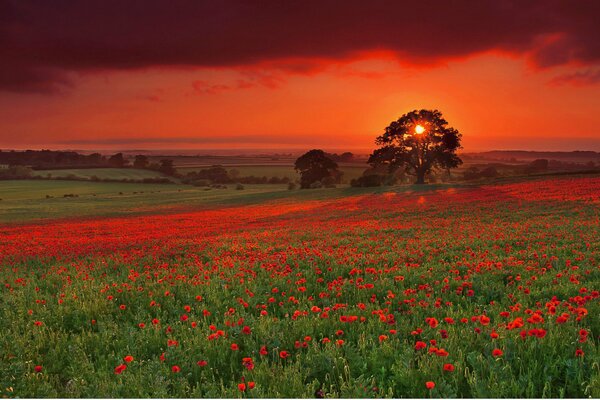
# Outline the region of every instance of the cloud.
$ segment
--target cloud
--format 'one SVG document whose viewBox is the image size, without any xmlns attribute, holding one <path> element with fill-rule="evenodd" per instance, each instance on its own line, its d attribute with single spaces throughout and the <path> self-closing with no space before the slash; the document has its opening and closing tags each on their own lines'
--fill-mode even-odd
<svg viewBox="0 0 600 400">
<path fill-rule="evenodd" d="M 244 70 L 240 72 L 242 78 L 229 83 L 214 83 L 203 80 L 197 80 L 192 82 L 192 88 L 196 94 L 219 94 L 223 92 L 235 90 L 249 89 L 259 87 L 265 87 L 271 89 L 277 89 L 285 80 L 281 75 L 281 73 L 277 74 L 254 70 Z"/>
<path fill-rule="evenodd" d="M 587 86 L 596 84 L 600 83 L 600 70 L 587 70 L 583 71 L 579 71 L 574 73 L 560 75 L 554 78 L 550 82 L 551 84 L 559 86 L 564 85 L 583 86 Z"/>
<path fill-rule="evenodd" d="M 600 25 L 596 21 L 600 11 L 600 2 L 559 0 L 499 1 L 460 0 L 443 2 L 430 0 L 415 1 L 309 0 L 298 2 L 271 0 L 257 2 L 238 0 L 209 1 L 171 0 L 124 1 L 118 0 L 56 1 L 32 0 L 0 0 L 0 91 L 56 93 L 72 84 L 69 75 L 74 72 L 134 69 L 157 67 L 237 68 L 252 66 L 268 66 L 284 71 L 309 73 L 320 70 L 327 62 L 355 57 L 370 52 L 384 51 L 393 54 L 402 64 L 431 65 L 488 51 L 501 51 L 528 57 L 536 67 L 543 68 L 566 64 L 595 65 L 600 62 Z M 202 90 L 222 91 L 231 89 L 209 87 Z M 232 85 L 256 84 L 251 80 Z"/>
</svg>

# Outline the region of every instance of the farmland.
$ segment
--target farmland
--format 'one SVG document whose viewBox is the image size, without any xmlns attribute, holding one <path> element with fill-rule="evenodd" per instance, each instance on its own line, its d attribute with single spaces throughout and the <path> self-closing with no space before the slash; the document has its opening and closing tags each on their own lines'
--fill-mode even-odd
<svg viewBox="0 0 600 400">
<path fill-rule="evenodd" d="M 90 168 L 86 169 L 69 169 L 47 170 L 42 170 L 34 171 L 33 175 L 35 176 L 59 178 L 72 177 L 86 179 L 90 179 L 95 177 L 99 179 L 104 179 L 119 180 L 123 179 L 140 180 L 151 178 L 164 178 L 164 175 L 154 171 L 130 168 Z"/>
<path fill-rule="evenodd" d="M 285 194 L 287 188 L 283 185 L 246 185 L 243 191 L 236 190 L 232 187 L 222 190 L 212 190 L 177 184 L 154 184 L 49 180 L 13 180 L 9 181 L 0 181 L 0 191 L 2 198 L 0 202 L 0 223 L 6 222 L 19 223 L 36 220 L 45 220 L 61 218 L 75 218 L 99 216 L 110 216 L 155 213 L 184 208 L 220 204 L 255 202 Z"/>
<path fill-rule="evenodd" d="M 3 290 L 0 306 L 0 390 L 5 397 L 559 397 L 600 397 L 599 343 L 600 329 L 600 177 L 539 178 L 484 186 L 445 186 L 352 190 L 344 188 L 289 192 L 283 188 L 253 192 L 228 190 L 204 192 L 177 185 L 128 185 L 128 196 L 117 194 L 125 188 L 111 183 L 100 193 L 98 183 L 81 182 L 81 197 L 48 201 L 81 201 L 80 212 L 98 195 L 116 203 L 113 217 L 94 217 L 92 209 L 83 220 L 67 220 L 67 211 L 41 223 L 19 219 L 20 225 L 6 223 L 0 227 L 0 278 Z M 40 217 L 45 211 L 36 207 L 43 192 L 62 193 L 67 188 L 45 187 L 33 192 L 14 186 L 3 191 L 4 203 L 29 205 Z M 176 200 L 189 208 L 162 213 L 160 206 L 174 206 Z M 143 215 L 123 216 L 124 212 L 146 207 Z M 162 191 L 137 197 L 132 190 Z"/>
</svg>

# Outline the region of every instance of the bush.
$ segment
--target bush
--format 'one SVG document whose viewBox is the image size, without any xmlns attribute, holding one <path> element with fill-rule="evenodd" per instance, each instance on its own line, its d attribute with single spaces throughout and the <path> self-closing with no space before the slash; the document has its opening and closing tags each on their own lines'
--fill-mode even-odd
<svg viewBox="0 0 600 400">
<path fill-rule="evenodd" d="M 385 175 L 371 174 L 369 175 L 364 175 L 356 179 L 352 179 L 350 184 L 354 187 L 375 187 L 380 186 L 384 183 Z"/>
<path fill-rule="evenodd" d="M 245 189 L 244 185 L 240 184 L 242 183 L 237 183 L 235 189 L 238 190 L 243 190 Z"/>
<path fill-rule="evenodd" d="M 312 183 L 311 183 L 309 187 L 309 188 L 314 189 L 322 188 L 323 186 L 322 182 L 320 181 L 316 181 Z"/>
</svg>

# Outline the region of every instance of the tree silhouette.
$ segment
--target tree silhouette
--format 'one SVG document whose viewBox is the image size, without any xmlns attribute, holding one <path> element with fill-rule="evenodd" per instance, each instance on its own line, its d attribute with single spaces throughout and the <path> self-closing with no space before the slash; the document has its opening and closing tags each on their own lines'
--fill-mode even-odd
<svg viewBox="0 0 600 400">
<path fill-rule="evenodd" d="M 174 168 L 173 160 L 169 159 L 161 159 L 160 162 L 160 166 L 158 170 L 164 174 L 167 175 L 174 175 L 176 171 L 175 166 Z"/>
<path fill-rule="evenodd" d="M 335 182 L 339 181 L 341 174 L 338 170 L 338 166 L 336 162 L 327 157 L 322 150 L 312 149 L 297 159 L 295 163 L 295 170 L 301 174 L 301 188 L 310 188 L 314 183 L 323 181 L 324 180 L 331 180 Z"/>
<path fill-rule="evenodd" d="M 111 166 L 121 168 L 127 165 L 128 161 L 124 158 L 122 153 L 116 153 L 109 158 L 108 162 Z"/>
<path fill-rule="evenodd" d="M 374 167 L 385 165 L 390 173 L 402 168 L 408 173 L 413 173 L 417 177 L 416 184 L 425 184 L 425 175 L 435 169 L 445 169 L 454 168 L 463 163 L 455 152 L 461 148 L 460 142 L 462 135 L 455 129 L 447 126 L 448 122 L 442 117 L 442 113 L 437 110 L 427 110 L 423 109 L 409 112 L 390 124 L 385 130 L 384 134 L 376 138 L 376 144 L 381 146 L 373 152 L 367 162 Z"/>
<path fill-rule="evenodd" d="M 148 167 L 149 165 L 149 161 L 147 156 L 143 155 L 137 155 L 136 154 L 135 159 L 133 164 L 134 168 L 138 168 L 143 169 Z"/>
</svg>

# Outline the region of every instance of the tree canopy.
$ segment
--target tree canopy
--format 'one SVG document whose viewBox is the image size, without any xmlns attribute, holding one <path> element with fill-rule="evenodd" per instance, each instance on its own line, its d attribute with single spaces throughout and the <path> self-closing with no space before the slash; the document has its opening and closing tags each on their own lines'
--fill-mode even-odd
<svg viewBox="0 0 600 400">
<path fill-rule="evenodd" d="M 454 168 L 463 163 L 456 153 L 461 147 L 460 141 L 462 136 L 455 128 L 448 127 L 448 123 L 443 117 L 441 111 L 421 109 L 409 112 L 390 124 L 382 135 L 376 138 L 376 144 L 381 146 L 371 154 L 368 163 L 375 167 L 385 165 L 390 173 L 402 168 L 408 173 L 414 174 L 417 178 L 416 183 L 420 184 L 425 183 L 425 175 L 436 168 L 445 169 Z"/>
<path fill-rule="evenodd" d="M 332 183 L 338 183 L 341 177 L 341 174 L 338 170 L 338 166 L 336 162 L 330 159 L 323 150 L 314 149 L 309 151 L 297 159 L 295 163 L 295 170 L 301 174 L 300 184 L 302 188 L 309 188 L 317 182 L 325 184 L 329 181 Z"/>
</svg>

